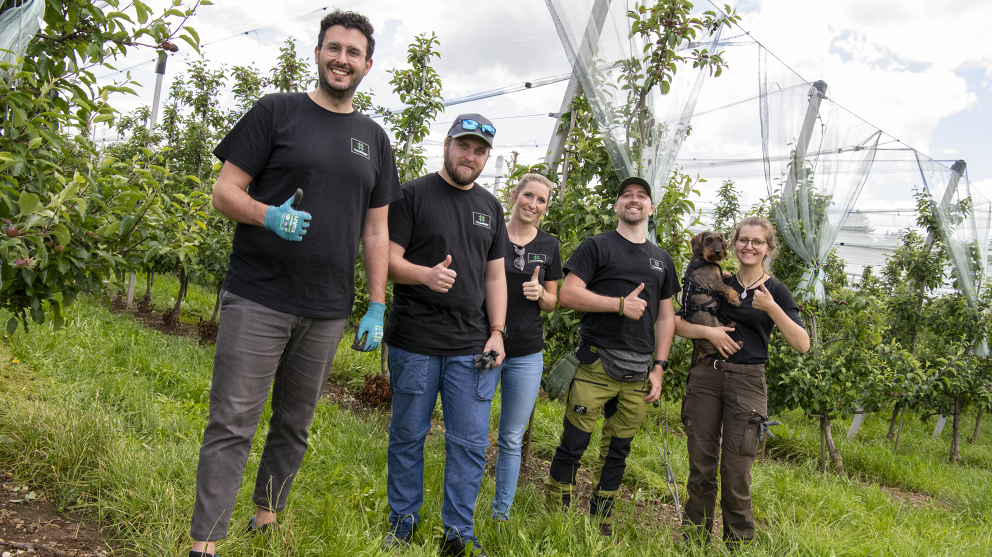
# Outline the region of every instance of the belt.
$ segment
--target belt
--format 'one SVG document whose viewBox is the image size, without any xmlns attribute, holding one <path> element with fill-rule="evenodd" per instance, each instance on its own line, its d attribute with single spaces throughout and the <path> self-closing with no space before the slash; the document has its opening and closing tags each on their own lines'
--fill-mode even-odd
<svg viewBox="0 0 992 557">
<path fill-rule="evenodd" d="M 702 357 L 697 361 L 707 367 L 712 367 L 716 369 L 744 374 L 746 375 L 759 377 L 764 375 L 764 364 L 756 364 L 750 365 L 729 363 L 723 360 L 717 360 L 707 357 Z"/>
</svg>

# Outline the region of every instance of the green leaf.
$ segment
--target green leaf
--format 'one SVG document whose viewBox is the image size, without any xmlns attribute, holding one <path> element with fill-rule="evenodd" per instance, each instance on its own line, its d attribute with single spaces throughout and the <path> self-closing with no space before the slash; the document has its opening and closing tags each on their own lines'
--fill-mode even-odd
<svg viewBox="0 0 992 557">
<path fill-rule="evenodd" d="M 6 326 L 6 330 L 9 335 L 11 335 L 16 331 L 18 323 L 16 317 L 11 317 Z"/>
<path fill-rule="evenodd" d="M 71 238 L 71 234 L 68 228 L 62 223 L 57 223 L 52 228 L 52 232 L 56 237 L 58 241 L 59 245 L 66 246 L 70 244 Z"/>
<path fill-rule="evenodd" d="M 32 192 L 22 191 L 18 201 L 18 205 L 20 209 L 19 215 L 25 215 L 39 210 L 41 206 L 38 196 Z"/>
<path fill-rule="evenodd" d="M 113 120 L 114 116 L 112 113 L 104 113 L 100 114 L 93 118 L 94 123 L 104 122 Z"/>
</svg>

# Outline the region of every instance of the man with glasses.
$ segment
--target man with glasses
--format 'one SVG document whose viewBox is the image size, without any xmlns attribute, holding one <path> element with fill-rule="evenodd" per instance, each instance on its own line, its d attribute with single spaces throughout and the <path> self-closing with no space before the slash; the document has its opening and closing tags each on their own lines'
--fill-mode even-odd
<svg viewBox="0 0 992 557">
<path fill-rule="evenodd" d="M 390 507 L 390 528 L 384 543 L 385 549 L 398 549 L 409 544 L 420 521 L 419 511 L 423 503 L 424 441 L 431 428 L 431 417 L 440 393 L 445 427 L 445 467 L 444 496 L 441 517 L 446 535 L 440 547 L 443 555 L 485 556 L 473 529 L 473 513 L 484 470 L 491 402 L 497 386 L 504 352 L 505 319 L 507 295 L 503 256 L 508 247 L 502 207 L 496 198 L 475 182 L 489 157 L 495 130 L 491 122 L 479 114 L 465 114 L 458 117 L 445 138 L 443 167 L 439 172 L 404 183 L 402 198 L 393 203 L 389 214 L 390 243 L 389 278 L 395 283 L 393 301 L 385 332 L 393 400 L 389 435 L 387 491 Z"/>
<path fill-rule="evenodd" d="M 550 397 L 567 394 L 563 433 L 544 486 L 551 509 L 566 509 L 570 506 L 580 460 L 588 445 L 602 410 L 605 417 L 598 460 L 594 467 L 590 513 L 600 521 L 602 535 L 612 535 L 612 509 L 619 491 L 631 442 L 645 415 L 646 404 L 658 400 L 674 334 L 674 311 L 672 298 L 680 289 L 674 266 L 668 253 L 647 240 L 645 223 L 654 210 L 649 183 L 638 177 L 630 177 L 620 184 L 615 209 L 619 217 L 617 230 L 588 238 L 576 249 L 564 267 L 566 274 L 559 300 L 562 306 L 582 312 L 580 324 L 580 343 L 574 355 L 580 364 L 577 369 L 557 364 L 544 383 Z"/>
<path fill-rule="evenodd" d="M 190 557 L 216 556 L 215 541 L 226 537 L 238 489 L 258 422 L 272 386 L 272 415 L 251 499 L 258 509 L 247 530 L 255 532 L 270 530 L 287 502 L 288 493 L 306 452 L 309 427 L 354 301 L 354 269 L 361 240 L 371 302 L 359 328 L 358 350 L 373 351 L 381 340 L 389 250 L 388 233 L 388 204 L 400 196 L 399 183 L 389 139 L 379 124 L 354 110 L 352 100 L 355 90 L 372 65 L 374 45 L 372 24 L 361 14 L 336 11 L 323 18 L 314 55 L 319 77 L 317 88 L 306 93 L 272 94 L 260 99 L 213 151 L 224 163 L 214 188 L 213 206 L 237 222 L 228 274 L 224 286 L 210 397 L 209 418 L 200 452 L 191 533 L 194 542 Z"/>
</svg>

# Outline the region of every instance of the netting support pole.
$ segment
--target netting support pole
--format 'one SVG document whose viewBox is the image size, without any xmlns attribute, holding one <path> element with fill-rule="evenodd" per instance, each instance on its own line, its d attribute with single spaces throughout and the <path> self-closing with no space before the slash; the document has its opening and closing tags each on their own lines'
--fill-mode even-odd
<svg viewBox="0 0 992 557">
<path fill-rule="evenodd" d="M 810 100 L 800 133 L 795 143 L 796 152 L 792 172 L 788 172 L 785 190 L 788 194 L 793 194 L 804 166 L 809 145 L 817 120 L 821 103 L 826 94 L 827 84 L 821 79 L 812 84 L 809 94 Z"/>
<path fill-rule="evenodd" d="M 548 164 L 547 168 L 550 175 L 556 169 L 562 157 L 571 128 L 564 132 L 560 131 L 562 115 L 567 112 L 573 98 L 581 93 L 581 86 L 579 82 L 579 67 L 590 62 L 589 57 L 598 41 L 612 0 L 596 0 L 593 6 L 584 36 L 582 45 L 579 50 L 579 56 L 584 58 L 576 61 L 576 67 L 572 67 L 572 73 L 565 91 L 560 109 L 557 115 L 558 120 L 550 142 L 546 159 Z M 549 9 L 554 12 L 549 0 L 547 0 Z M 564 182 L 561 186 L 563 192 L 564 188 Z"/>
<path fill-rule="evenodd" d="M 157 121 L 164 75 L 166 66 L 167 56 L 166 51 L 163 49 L 158 51 L 158 58 L 155 71 L 156 75 L 156 80 L 151 113 L 147 129 L 150 135 Z M 127 309 L 132 309 L 133 307 L 136 277 L 136 271 L 133 269 L 128 272 L 128 282 L 125 305 Z"/>
<path fill-rule="evenodd" d="M 952 201 L 957 189 L 959 181 L 965 172 L 967 165 L 964 160 L 958 160 L 951 167 L 952 173 L 949 182 L 939 206 L 941 210 L 946 210 Z M 936 239 L 935 231 L 930 231 L 924 244 L 924 250 L 928 255 L 933 244 Z"/>
</svg>

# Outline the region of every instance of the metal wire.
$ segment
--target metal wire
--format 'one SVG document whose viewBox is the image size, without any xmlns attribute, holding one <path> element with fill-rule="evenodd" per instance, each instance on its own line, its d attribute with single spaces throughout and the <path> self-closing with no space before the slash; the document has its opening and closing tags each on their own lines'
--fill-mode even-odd
<svg viewBox="0 0 992 557">
<path fill-rule="evenodd" d="M 665 468 L 666 482 L 674 503 L 677 516 L 681 516 L 681 507 L 678 492 L 678 487 L 675 481 L 675 477 L 670 465 L 670 459 L 671 455 L 669 443 L 669 434 L 667 424 L 667 410 L 659 403 L 662 408 L 662 423 L 658 424 L 663 426 L 665 450 L 663 454 L 651 433 L 649 428 L 646 424 L 642 424 L 652 443 L 661 457 Z"/>
</svg>

